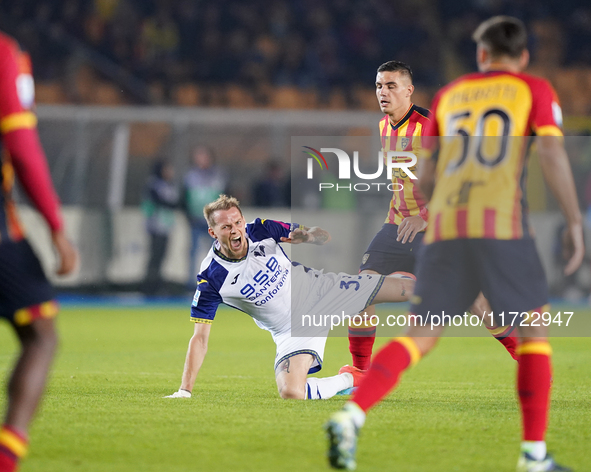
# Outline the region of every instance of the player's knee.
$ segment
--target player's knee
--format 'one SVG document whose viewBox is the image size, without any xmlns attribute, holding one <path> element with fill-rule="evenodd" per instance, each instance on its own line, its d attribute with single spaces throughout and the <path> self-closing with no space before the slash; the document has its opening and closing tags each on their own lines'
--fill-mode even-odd
<svg viewBox="0 0 591 472">
<path fill-rule="evenodd" d="M 35 321 L 30 325 L 19 330 L 19 336 L 24 349 L 34 347 L 43 351 L 47 355 L 51 355 L 57 348 L 59 340 L 53 321 L 48 319 L 40 319 Z"/>
<path fill-rule="evenodd" d="M 305 388 L 291 385 L 286 385 L 278 391 L 282 399 L 296 399 L 301 400 L 305 398 Z"/>
<path fill-rule="evenodd" d="M 55 352 L 58 346 L 59 342 L 59 338 L 57 333 L 54 329 L 50 331 L 42 334 L 40 338 L 40 342 L 43 343 L 44 349 L 51 352 Z"/>
<path fill-rule="evenodd" d="M 52 356 L 56 351 L 59 343 L 59 339 L 56 330 L 50 330 L 39 333 L 35 340 L 35 344 L 36 348 L 42 350 L 44 354 L 48 357 Z"/>
</svg>

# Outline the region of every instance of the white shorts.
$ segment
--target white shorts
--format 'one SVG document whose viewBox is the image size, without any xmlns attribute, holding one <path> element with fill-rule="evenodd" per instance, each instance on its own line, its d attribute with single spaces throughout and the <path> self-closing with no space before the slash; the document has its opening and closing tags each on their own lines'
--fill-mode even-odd
<svg viewBox="0 0 591 472">
<path fill-rule="evenodd" d="M 298 337 L 292 337 L 290 330 L 274 337 L 277 348 L 275 362 L 275 369 L 277 369 L 278 365 L 285 360 L 296 355 L 303 354 L 309 354 L 313 356 L 314 360 L 308 372 L 310 374 L 317 372 L 321 370 L 325 346 L 328 337 L 310 337 L 306 338 Z"/>
<path fill-rule="evenodd" d="M 315 271 L 309 279 L 307 296 L 300 292 L 299 302 L 293 303 L 292 297 L 292 317 L 290 330 L 273 336 L 277 347 L 277 352 L 275 362 L 275 369 L 281 361 L 299 354 L 310 354 L 314 357 L 314 361 L 308 373 L 318 372 L 322 367 L 322 363 L 326 341 L 331 325 L 326 316 L 353 316 L 361 312 L 372 303 L 383 283 L 384 276 L 364 274 L 355 276 L 343 273 L 335 274 Z M 321 326 L 311 325 L 305 326 L 307 320 L 323 320 Z"/>
</svg>

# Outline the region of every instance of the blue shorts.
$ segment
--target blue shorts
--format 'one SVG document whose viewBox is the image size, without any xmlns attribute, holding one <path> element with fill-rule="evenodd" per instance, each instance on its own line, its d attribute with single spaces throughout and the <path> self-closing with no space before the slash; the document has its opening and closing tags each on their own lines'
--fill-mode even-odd
<svg viewBox="0 0 591 472">
<path fill-rule="evenodd" d="M 398 225 L 385 223 L 382 228 L 376 235 L 371 242 L 367 250 L 363 256 L 360 271 L 367 270 L 372 270 L 380 274 L 387 275 L 399 271 L 408 272 L 414 274 L 417 253 L 422 244 L 424 232 L 420 232 L 416 234 L 413 241 L 404 243 L 396 240 L 398 235 Z"/>
<path fill-rule="evenodd" d="M 26 325 L 40 317 L 53 317 L 57 312 L 57 306 L 52 300 L 54 296 L 53 289 L 46 277 L 39 261 L 26 239 L 16 242 L 8 241 L 0 244 L 0 317 L 16 325 Z"/>
<path fill-rule="evenodd" d="M 548 302 L 547 284 L 544 272 L 537 253 L 534 240 L 530 238 L 517 240 L 467 239 L 440 241 L 422 247 L 417 266 L 417 281 L 410 311 L 428 323 L 430 315 L 441 315 L 443 310 L 449 316 L 462 315 L 471 306 L 481 290 L 489 302 L 495 315 L 495 321 L 501 322 L 496 315 L 505 311 L 505 322 L 509 312 L 527 312 L 544 306 Z"/>
</svg>

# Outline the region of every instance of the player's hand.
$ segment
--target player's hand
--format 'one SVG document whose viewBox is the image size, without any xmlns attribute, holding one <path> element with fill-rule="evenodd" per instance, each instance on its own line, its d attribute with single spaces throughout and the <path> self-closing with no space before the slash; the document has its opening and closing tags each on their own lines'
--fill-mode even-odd
<svg viewBox="0 0 591 472">
<path fill-rule="evenodd" d="M 314 242 L 314 238 L 312 234 L 308 231 L 304 229 L 299 228 L 290 232 L 287 238 L 281 236 L 280 241 L 283 242 L 294 244 L 306 243 L 310 243 Z"/>
<path fill-rule="evenodd" d="M 63 230 L 52 232 L 52 242 L 58 254 L 59 260 L 59 265 L 56 271 L 56 275 L 66 275 L 72 273 L 76 268 L 78 261 L 78 252 L 67 238 Z"/>
<path fill-rule="evenodd" d="M 166 396 L 163 398 L 191 398 L 192 394 L 187 390 L 180 389 L 176 392 L 175 392 L 171 395 Z"/>
<path fill-rule="evenodd" d="M 398 232 L 397 241 L 401 241 L 403 244 L 407 242 L 412 242 L 414 238 L 417 233 L 423 230 L 427 227 L 427 223 L 420 215 L 416 215 L 405 218 L 401 223 L 398 228 Z"/>
<path fill-rule="evenodd" d="M 575 223 L 568 227 L 563 234 L 563 254 L 568 261 L 564 269 L 564 274 L 567 276 L 573 274 L 580 266 L 585 256 L 584 237 L 581 223 Z"/>
</svg>

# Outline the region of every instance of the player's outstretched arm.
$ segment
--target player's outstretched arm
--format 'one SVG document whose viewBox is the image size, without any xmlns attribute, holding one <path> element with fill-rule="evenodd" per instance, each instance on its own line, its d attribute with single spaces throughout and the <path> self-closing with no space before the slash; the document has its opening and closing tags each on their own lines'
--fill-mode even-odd
<svg viewBox="0 0 591 472">
<path fill-rule="evenodd" d="M 547 184 L 559 203 L 562 211 L 567 221 L 567 247 L 569 254 L 569 259 L 564 270 L 565 275 L 569 275 L 575 272 L 583 261 L 585 253 L 581 213 L 579 207 L 573 178 L 568 157 L 561 138 L 553 136 L 539 136 L 536 141 L 541 166 Z"/>
<path fill-rule="evenodd" d="M 319 227 L 304 227 L 291 231 L 288 238 L 281 237 L 281 242 L 285 242 L 293 244 L 307 243 L 319 245 L 322 245 L 330 241 L 331 237 L 327 231 Z"/>
<path fill-rule="evenodd" d="M 164 398 L 186 398 L 191 397 L 191 393 L 199 371 L 203 363 L 207 351 L 209 334 L 210 336 L 211 325 L 202 323 L 195 323 L 195 328 L 194 333 L 190 340 L 187 353 L 183 372 L 181 385 L 178 391 L 171 395 Z"/>
</svg>

